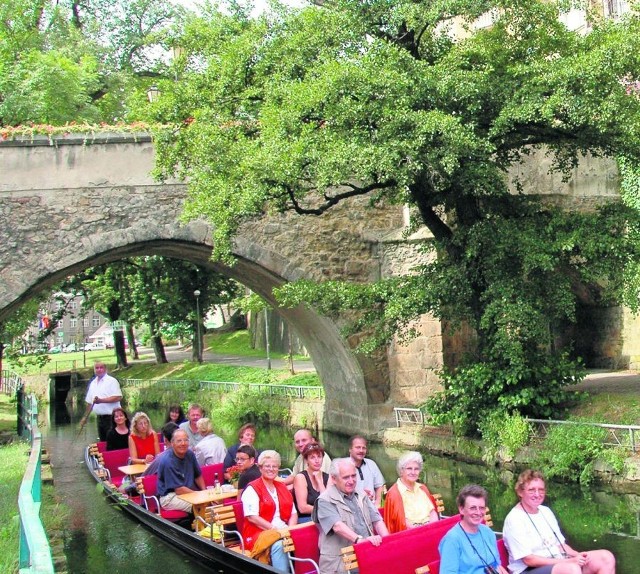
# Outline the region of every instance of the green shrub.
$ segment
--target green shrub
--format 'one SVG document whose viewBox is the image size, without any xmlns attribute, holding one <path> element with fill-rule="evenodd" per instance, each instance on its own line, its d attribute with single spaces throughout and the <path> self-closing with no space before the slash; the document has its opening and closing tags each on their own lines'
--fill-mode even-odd
<svg viewBox="0 0 640 574">
<path fill-rule="evenodd" d="M 621 449 L 610 449 L 604 443 L 608 432 L 602 428 L 588 425 L 572 424 L 569 425 L 555 425 L 551 427 L 543 443 L 536 462 L 537 467 L 545 468 L 547 479 L 555 477 L 588 485 L 593 480 L 595 461 L 600 458 L 612 465 L 617 472 L 623 471 L 624 455 Z"/>
<path fill-rule="evenodd" d="M 479 429 L 486 447 L 483 454 L 483 460 L 488 463 L 493 463 L 500 454 L 501 457 L 512 458 L 517 451 L 528 443 L 532 432 L 531 424 L 519 413 L 510 414 L 499 409 L 492 412 L 480 422 Z"/>
<path fill-rule="evenodd" d="M 259 425 L 274 424 L 289 425 L 289 408 L 287 402 L 283 398 L 270 395 L 244 384 L 238 391 L 225 395 L 224 400 L 213 407 L 213 415 L 221 424 L 236 428 L 240 424 L 251 422 Z"/>
</svg>

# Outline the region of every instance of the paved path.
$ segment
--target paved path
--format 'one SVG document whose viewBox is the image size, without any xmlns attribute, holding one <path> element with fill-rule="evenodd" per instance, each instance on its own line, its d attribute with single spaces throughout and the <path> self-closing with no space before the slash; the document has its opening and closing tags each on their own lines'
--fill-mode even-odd
<svg viewBox="0 0 640 574">
<path fill-rule="evenodd" d="M 620 371 L 614 372 L 603 370 L 594 371 L 590 371 L 584 380 L 574 388 L 595 393 L 605 393 L 621 395 L 636 395 L 640 394 L 640 374 L 636 371 Z"/>
<path fill-rule="evenodd" d="M 266 357 L 251 357 L 214 353 L 209 350 L 205 350 L 203 357 L 204 362 L 208 362 L 233 366 L 248 366 L 266 368 L 268 364 Z M 169 362 L 191 360 L 192 355 L 191 348 L 185 348 L 177 346 L 165 347 L 165 352 Z M 314 372 L 315 368 L 312 361 L 310 360 L 294 360 L 293 366 L 296 373 L 307 372 Z M 271 368 L 276 369 L 289 369 L 289 361 L 285 359 L 279 359 L 271 358 Z M 150 348 L 142 347 L 138 351 L 145 354 L 154 353 Z M 155 359 L 143 359 L 139 361 L 131 361 L 132 364 L 143 362 L 154 362 Z"/>
</svg>

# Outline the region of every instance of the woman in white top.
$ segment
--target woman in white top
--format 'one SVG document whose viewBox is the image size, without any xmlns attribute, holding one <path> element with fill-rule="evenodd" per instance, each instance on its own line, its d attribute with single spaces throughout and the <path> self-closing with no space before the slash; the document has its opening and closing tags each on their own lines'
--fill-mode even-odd
<svg viewBox="0 0 640 574">
<path fill-rule="evenodd" d="M 579 552 L 568 545 L 551 510 L 542 504 L 546 494 L 544 477 L 540 472 L 529 469 L 521 473 L 517 481 L 515 489 L 520 501 L 509 513 L 504 521 L 503 534 L 509 557 L 509 570 L 514 574 L 524 573 L 529 574 L 615 574 L 615 557 L 607 550 L 598 550 Z"/>
</svg>

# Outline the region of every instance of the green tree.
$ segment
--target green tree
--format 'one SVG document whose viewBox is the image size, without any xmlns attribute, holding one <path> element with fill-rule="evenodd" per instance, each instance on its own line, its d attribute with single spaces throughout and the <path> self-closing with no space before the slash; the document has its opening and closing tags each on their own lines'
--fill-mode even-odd
<svg viewBox="0 0 640 574">
<path fill-rule="evenodd" d="M 445 392 L 429 405 L 435 414 L 459 413 L 462 430 L 474 431 L 480 416 L 495 407 L 546 417 L 567 397 L 563 387 L 581 377 L 581 367 L 558 336 L 563 325 L 574 320 L 578 295 L 598 301 L 619 299 L 623 290 L 625 266 L 637 257 L 637 213 L 616 204 L 588 213 L 570 212 L 508 190 L 507 170 L 540 149 L 553 156 L 553 169 L 567 175 L 584 154 L 609 157 L 624 156 L 631 167 L 640 160 L 640 101 L 624 84 L 640 77 L 640 18 L 632 15 L 617 23 L 591 14 L 592 30 L 586 35 L 568 30 L 558 17 L 571 2 L 447 0 L 372 0 L 365 2 L 334 0 L 304 9 L 251 20 L 243 12 L 219 13 L 190 21 L 179 43 L 189 50 L 179 84 L 163 86 L 164 97 L 155 108 L 158 119 L 174 125 L 158 136 L 158 175 L 188 177 L 191 197 L 185 208 L 185 218 L 208 217 L 215 230 L 216 257 L 230 257 L 230 241 L 242 223 L 270 211 L 288 211 L 318 217 L 338 203 L 366 194 L 374 204 L 409 204 L 414 212 L 413 226 L 427 226 L 434 238 L 423 247 L 437 255 L 411 275 L 370 285 L 299 283 L 281 290 L 280 297 L 287 304 L 306 302 L 324 310 L 367 309 L 353 327 L 373 332 L 366 349 L 411 334 L 411 321 L 428 311 L 453 327 L 469 324 L 476 333 L 475 343 L 461 365 L 444 373 Z M 492 26 L 475 30 L 472 22 L 483 13 L 492 15 Z"/>
<path fill-rule="evenodd" d="M 0 125 L 10 125 L 31 122 L 59 125 L 69 122 L 109 122 L 140 117 L 145 106 L 147 87 L 159 77 L 174 77 L 167 62 L 173 29 L 187 12 L 177 4 L 152 0 L 63 0 L 56 2 L 45 0 L 5 0 L 0 7 Z"/>
</svg>

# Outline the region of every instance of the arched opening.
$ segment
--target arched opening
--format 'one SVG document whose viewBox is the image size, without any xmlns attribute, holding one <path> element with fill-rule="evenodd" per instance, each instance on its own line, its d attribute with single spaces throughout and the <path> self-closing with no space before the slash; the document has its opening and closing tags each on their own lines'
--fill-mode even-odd
<svg viewBox="0 0 640 574">
<path fill-rule="evenodd" d="M 301 275 L 301 271 L 289 268 L 286 261 L 275 253 L 261 246 L 246 241 L 237 243 L 234 253 L 237 258 L 235 265 L 229 266 L 211 260 L 211 246 L 193 241 L 160 239 L 149 241 L 127 243 L 96 253 L 87 254 L 82 248 L 77 250 L 73 262 L 66 258 L 66 265 L 57 269 L 49 269 L 35 281 L 14 286 L 13 301 L 0 310 L 0 320 L 27 299 L 55 284 L 64 278 L 93 265 L 109 263 L 127 257 L 146 255 L 157 255 L 186 260 L 215 270 L 240 282 L 276 306 L 272 293 L 273 288 L 282 285 L 286 280 L 280 273 L 284 272 L 295 277 Z M 325 409 L 322 427 L 336 432 L 351 433 L 355 429 L 368 429 L 367 393 L 362 369 L 333 321 L 304 306 L 290 309 L 279 308 L 279 313 L 293 326 L 308 350 L 325 389 Z M 353 405 L 362 405 L 359 410 Z"/>
</svg>

